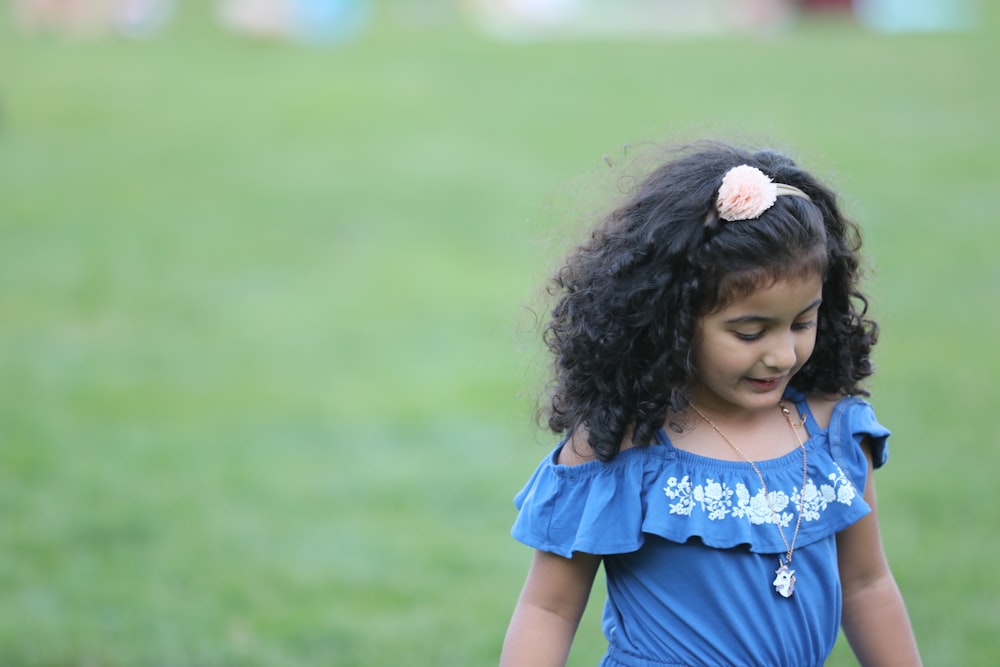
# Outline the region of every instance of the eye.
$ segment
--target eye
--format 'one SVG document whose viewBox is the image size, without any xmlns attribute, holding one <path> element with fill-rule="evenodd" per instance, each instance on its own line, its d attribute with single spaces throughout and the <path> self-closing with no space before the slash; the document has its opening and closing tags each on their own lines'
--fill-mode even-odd
<svg viewBox="0 0 1000 667">
<path fill-rule="evenodd" d="M 751 342 L 759 340 L 763 337 L 764 333 L 763 331 L 752 333 L 746 333 L 735 331 L 734 334 L 739 340 L 747 342 Z"/>
<path fill-rule="evenodd" d="M 808 330 L 813 328 L 816 324 L 815 320 L 809 320 L 804 322 L 797 322 L 792 325 L 792 329 L 798 331 Z"/>
</svg>

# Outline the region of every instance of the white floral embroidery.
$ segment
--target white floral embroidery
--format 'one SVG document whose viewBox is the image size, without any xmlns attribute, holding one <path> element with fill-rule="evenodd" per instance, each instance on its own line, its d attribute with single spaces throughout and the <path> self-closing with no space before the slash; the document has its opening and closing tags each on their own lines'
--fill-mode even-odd
<svg viewBox="0 0 1000 667">
<path fill-rule="evenodd" d="M 694 488 L 693 493 L 694 500 L 700 503 L 702 510 L 707 512 L 710 520 L 722 519 L 727 515 L 732 504 L 731 498 L 734 493 L 729 487 L 707 478 L 705 486 L 700 485 Z"/>
<path fill-rule="evenodd" d="M 761 488 L 752 497 L 750 491 L 743 483 L 737 483 L 734 489 L 711 478 L 706 478 L 703 484 L 693 485 L 687 474 L 680 479 L 671 476 L 663 489 L 667 498 L 676 501 L 669 504 L 670 513 L 689 517 L 698 507 L 711 521 L 722 520 L 728 517 L 747 520 L 754 525 L 775 524 L 788 528 L 798 512 L 802 514 L 802 521 L 807 522 L 819 520 L 822 514 L 834 502 L 850 506 L 857 495 L 855 488 L 842 469 L 834 463 L 836 471 L 827 476 L 830 484 L 824 483 L 817 487 L 812 479 L 807 480 L 804 490 L 794 486 L 790 495 L 782 490 L 769 491 L 766 498 Z M 795 511 L 786 511 L 793 505 Z"/>
<path fill-rule="evenodd" d="M 789 506 L 789 496 L 782 491 L 770 491 L 766 498 L 762 489 L 758 490 L 756 494 L 752 497 L 744 484 L 738 482 L 736 491 L 739 501 L 731 514 L 736 518 L 745 518 L 755 525 L 759 525 L 772 523 L 787 527 L 792 519 L 792 514 L 783 511 Z"/>
<path fill-rule="evenodd" d="M 668 486 L 663 489 L 669 499 L 678 499 L 678 502 L 670 505 L 670 513 L 690 516 L 694 506 L 694 502 L 691 497 L 691 487 L 688 476 L 685 475 L 679 482 L 674 476 L 668 479 Z"/>
<path fill-rule="evenodd" d="M 850 506 L 857 493 L 854 486 L 844 472 L 839 466 L 835 466 L 838 471 L 835 473 L 831 473 L 828 477 L 833 483 L 836 490 L 836 501 Z"/>
</svg>

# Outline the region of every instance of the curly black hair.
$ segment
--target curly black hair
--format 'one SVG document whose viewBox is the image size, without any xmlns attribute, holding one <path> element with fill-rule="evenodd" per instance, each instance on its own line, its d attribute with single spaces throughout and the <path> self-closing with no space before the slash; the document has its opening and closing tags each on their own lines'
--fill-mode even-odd
<svg viewBox="0 0 1000 667">
<path fill-rule="evenodd" d="M 789 384 L 805 393 L 868 394 L 859 384 L 874 372 L 870 352 L 877 339 L 878 325 L 867 317 L 868 299 L 858 288 L 861 270 L 861 235 L 858 226 L 841 215 L 834 193 L 784 155 L 770 151 L 752 152 L 717 142 L 687 146 L 646 176 L 627 198 L 599 222 L 588 240 L 573 250 L 548 287 L 556 302 L 542 336 L 553 357 L 553 372 L 543 418 L 554 433 L 570 433 L 583 426 L 594 455 L 605 462 L 615 457 L 629 432 L 636 447 L 650 444 L 670 411 L 684 411 L 697 378 L 692 354 L 698 319 L 775 280 L 817 272 L 823 276 L 823 301 L 820 307 L 814 353 Z M 810 199 L 782 195 L 759 219 L 732 224 L 719 219 L 715 204 L 724 173 L 741 163 L 758 168 L 775 181 L 801 189 Z"/>
</svg>

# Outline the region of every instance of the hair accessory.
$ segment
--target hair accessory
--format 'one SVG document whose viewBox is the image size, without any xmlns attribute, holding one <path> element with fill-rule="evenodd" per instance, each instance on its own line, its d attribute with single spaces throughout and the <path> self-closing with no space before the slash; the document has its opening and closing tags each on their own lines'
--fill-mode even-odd
<svg viewBox="0 0 1000 667">
<path fill-rule="evenodd" d="M 756 219 L 775 204 L 778 196 L 794 196 L 809 200 L 809 196 L 799 189 L 789 185 L 774 182 L 758 168 L 743 164 L 731 169 L 724 175 L 719 191 L 716 206 L 720 218 L 728 222 Z"/>
</svg>

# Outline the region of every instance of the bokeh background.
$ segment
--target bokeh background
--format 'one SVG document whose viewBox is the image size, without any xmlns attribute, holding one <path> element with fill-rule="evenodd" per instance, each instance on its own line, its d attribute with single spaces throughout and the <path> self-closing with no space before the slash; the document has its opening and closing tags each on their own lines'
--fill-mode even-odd
<svg viewBox="0 0 1000 667">
<path fill-rule="evenodd" d="M 865 227 L 873 311 L 883 327 L 872 401 L 893 435 L 891 462 L 878 476 L 884 539 L 928 665 L 996 665 L 1000 659 L 998 358 L 997 184 L 1000 174 L 998 11 L 992 3 L 898 3 L 672 2 L 449 2 L 445 0 L 279 4 L 218 2 L 92 4 L 92 13 L 59 13 L 85 4 L 7 0 L 0 18 L 0 665 L 22 666 L 493 665 L 531 553 L 509 537 L 513 496 L 555 440 L 532 421 L 546 366 L 537 334 L 549 272 L 658 145 L 711 137 L 785 149 L 843 193 L 844 208 Z M 572 665 L 594 665 L 602 651 L 599 584 L 570 659 Z M 829 664 L 855 664 L 842 641 Z"/>
</svg>

